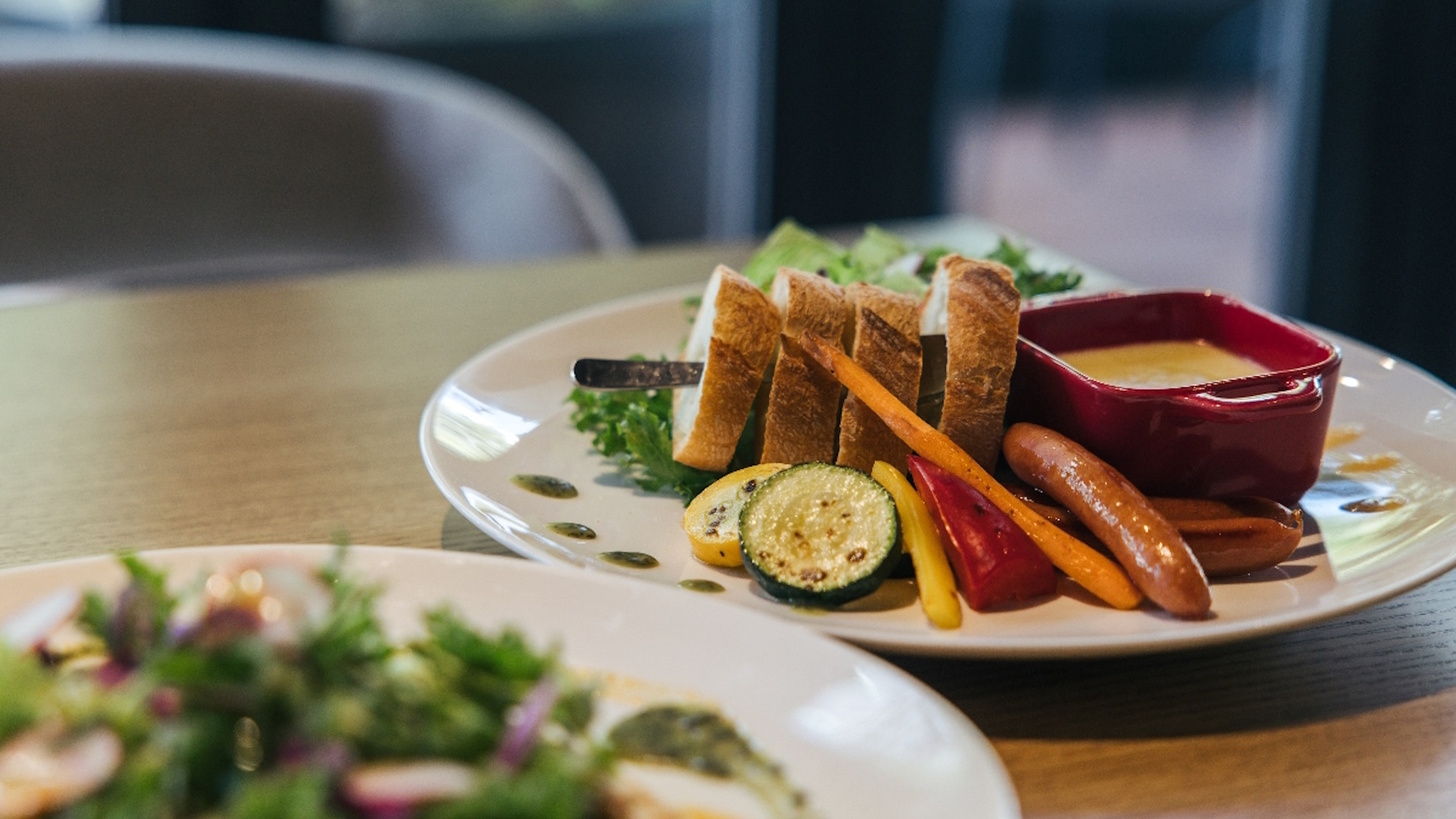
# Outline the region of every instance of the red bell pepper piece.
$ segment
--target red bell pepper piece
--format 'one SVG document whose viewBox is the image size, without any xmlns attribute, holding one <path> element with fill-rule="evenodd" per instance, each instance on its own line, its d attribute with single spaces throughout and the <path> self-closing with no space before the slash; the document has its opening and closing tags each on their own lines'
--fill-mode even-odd
<svg viewBox="0 0 1456 819">
<path fill-rule="evenodd" d="M 961 591 L 971 608 L 979 611 L 1006 603 L 1053 593 L 1057 584 L 1055 570 L 1051 562 L 1023 530 L 981 493 L 958 477 L 925 459 L 910 455 L 909 468 L 918 492 L 925 501 L 939 532 Z"/>
</svg>

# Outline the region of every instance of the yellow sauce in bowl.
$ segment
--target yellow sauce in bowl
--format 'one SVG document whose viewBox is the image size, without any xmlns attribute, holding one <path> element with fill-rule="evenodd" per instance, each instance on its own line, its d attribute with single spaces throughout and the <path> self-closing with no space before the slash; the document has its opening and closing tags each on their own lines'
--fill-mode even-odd
<svg viewBox="0 0 1456 819">
<path fill-rule="evenodd" d="M 1265 373 L 1270 370 L 1257 362 L 1201 340 L 1172 340 L 1145 342 L 1089 349 L 1057 354 L 1065 363 L 1094 380 L 1120 387 L 1151 389 L 1182 387 Z"/>
</svg>

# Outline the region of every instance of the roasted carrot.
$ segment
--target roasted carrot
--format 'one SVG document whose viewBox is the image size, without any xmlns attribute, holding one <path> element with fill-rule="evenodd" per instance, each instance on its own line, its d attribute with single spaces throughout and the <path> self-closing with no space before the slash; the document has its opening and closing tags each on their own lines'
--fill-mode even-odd
<svg viewBox="0 0 1456 819">
<path fill-rule="evenodd" d="M 895 502 L 901 525 L 902 538 L 913 563 L 920 603 L 932 625 L 945 629 L 959 628 L 962 621 L 962 612 L 954 575 L 927 506 L 902 473 L 887 462 L 877 460 L 872 467 L 871 476 L 889 491 Z"/>
<path fill-rule="evenodd" d="M 1057 568 L 1107 604 L 1120 609 L 1134 609 L 1144 597 L 1116 562 L 1048 522 L 1011 493 L 954 442 L 920 418 L 840 349 L 811 332 L 800 337 L 799 342 L 810 355 L 881 418 L 889 429 L 920 455 L 964 480 L 983 494 L 1026 532 Z"/>
</svg>

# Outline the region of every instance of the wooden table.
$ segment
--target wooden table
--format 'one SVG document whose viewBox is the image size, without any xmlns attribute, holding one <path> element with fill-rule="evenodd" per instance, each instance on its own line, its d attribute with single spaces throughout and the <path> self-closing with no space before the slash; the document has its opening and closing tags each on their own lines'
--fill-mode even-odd
<svg viewBox="0 0 1456 819">
<path fill-rule="evenodd" d="M 745 249 L 689 247 L 618 258 L 579 259 L 496 268 L 428 267 L 254 283 L 79 296 L 0 313 L 0 567 L 138 547 L 328 541 L 344 532 L 354 542 L 427 548 L 498 549 L 452 510 L 427 476 L 416 441 L 419 417 L 434 388 L 468 357 L 505 335 L 566 310 L 637 291 L 703 280 L 715 262 L 741 262 Z M 1027 817 L 1160 816 L 1456 816 L 1456 615 L 1456 575 L 1370 610 L 1300 632 L 1216 648 L 1129 659 L 1046 662 L 994 662 L 891 658 L 955 702 L 990 736 L 1012 775 Z"/>
</svg>

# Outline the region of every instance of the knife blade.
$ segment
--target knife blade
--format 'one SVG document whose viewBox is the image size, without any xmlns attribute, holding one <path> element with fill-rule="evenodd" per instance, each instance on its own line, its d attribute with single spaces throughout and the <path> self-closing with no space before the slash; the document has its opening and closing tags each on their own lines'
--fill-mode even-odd
<svg viewBox="0 0 1456 819">
<path fill-rule="evenodd" d="M 602 359 L 595 358 L 583 358 L 575 361 L 571 369 L 571 376 L 574 383 L 584 388 L 600 390 L 636 390 L 680 387 L 694 385 L 701 379 L 704 365 L 700 362 Z M 946 366 L 946 340 L 943 334 L 921 336 L 922 363 L 920 398 L 943 394 Z"/>
</svg>

